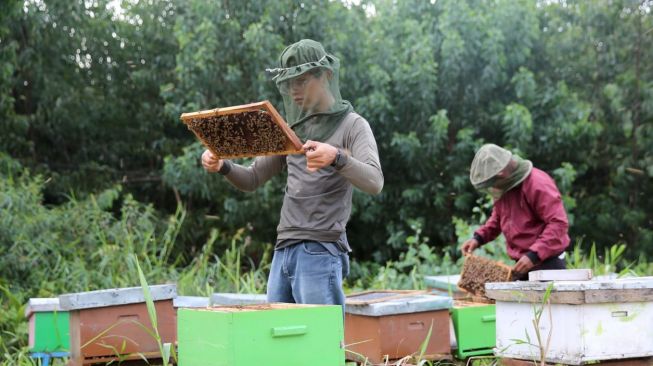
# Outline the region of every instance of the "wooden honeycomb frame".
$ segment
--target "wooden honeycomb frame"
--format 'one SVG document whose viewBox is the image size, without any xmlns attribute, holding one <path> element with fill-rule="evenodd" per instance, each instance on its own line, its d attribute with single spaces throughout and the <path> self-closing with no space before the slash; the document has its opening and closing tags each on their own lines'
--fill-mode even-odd
<svg viewBox="0 0 653 366">
<path fill-rule="evenodd" d="M 268 100 L 265 101 L 243 105 L 228 107 L 188 113 L 183 113 L 180 118 L 202 143 L 208 149 L 215 155 L 222 159 L 228 159 L 250 157 L 272 155 L 285 155 L 302 153 L 302 144 L 300 140 L 278 112 Z M 199 135 L 190 125 L 192 121 L 201 120 L 208 120 L 214 117 L 251 112 L 262 112 L 268 113 L 276 126 L 278 126 L 285 137 L 285 148 L 279 151 L 253 152 L 247 152 L 227 155 L 218 153 L 215 149 L 211 147 L 211 143 Z"/>
<path fill-rule="evenodd" d="M 507 282 L 512 280 L 512 268 L 500 262 L 495 261 L 482 257 L 470 254 L 465 257 L 460 279 L 458 283 L 458 287 L 474 295 L 481 297 L 485 297 L 485 291 L 484 284 L 490 282 Z"/>
</svg>

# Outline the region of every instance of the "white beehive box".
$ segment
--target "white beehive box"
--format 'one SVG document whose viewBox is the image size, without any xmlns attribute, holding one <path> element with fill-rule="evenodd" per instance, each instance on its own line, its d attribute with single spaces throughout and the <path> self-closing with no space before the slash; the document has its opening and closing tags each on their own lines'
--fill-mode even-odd
<svg viewBox="0 0 653 366">
<path fill-rule="evenodd" d="M 541 359 L 534 323 L 535 311 L 544 307 L 538 329 L 544 346 L 550 333 L 550 343 L 545 358 L 547 362 L 579 365 L 593 361 L 608 360 L 653 356 L 653 277 L 586 281 L 530 282 L 486 283 L 487 296 L 496 300 L 496 324 L 497 340 L 495 354 L 500 357 L 523 359 Z M 549 284 L 553 284 L 549 305 L 543 305 L 543 298 Z"/>
</svg>

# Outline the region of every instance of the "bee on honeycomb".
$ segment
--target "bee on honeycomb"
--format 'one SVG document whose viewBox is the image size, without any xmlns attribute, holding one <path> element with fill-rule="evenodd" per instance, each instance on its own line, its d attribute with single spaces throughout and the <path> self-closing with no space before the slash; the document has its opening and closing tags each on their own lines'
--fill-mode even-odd
<svg viewBox="0 0 653 366">
<path fill-rule="evenodd" d="M 238 113 L 192 119 L 187 124 L 188 128 L 194 132 L 208 147 L 221 157 L 257 156 L 286 150 L 286 137 L 281 129 L 272 119 L 271 115 L 265 111 L 249 111 Z"/>
<path fill-rule="evenodd" d="M 476 296 L 485 296 L 485 283 L 492 282 L 505 282 L 511 280 L 511 268 L 504 264 L 481 257 L 473 255 L 469 255 L 465 259 L 460 279 L 458 283 L 459 287 Z"/>
</svg>

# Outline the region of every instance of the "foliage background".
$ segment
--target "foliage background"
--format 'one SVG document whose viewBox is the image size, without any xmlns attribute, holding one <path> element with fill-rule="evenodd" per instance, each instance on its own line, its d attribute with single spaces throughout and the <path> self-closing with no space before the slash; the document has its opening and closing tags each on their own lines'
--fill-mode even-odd
<svg viewBox="0 0 653 366">
<path fill-rule="evenodd" d="M 570 234 L 578 245 L 574 263 L 650 273 L 647 259 L 653 252 L 653 2 L 646 0 L 581 1 L 563 0 L 312 1 L 98 0 L 4 0 L 0 4 L 0 279 L 2 350 L 12 353 L 25 345 L 20 309 L 26 298 L 138 283 L 127 254 L 137 253 L 150 281 L 178 281 L 186 293 L 206 294 L 216 290 L 263 292 L 285 179 L 280 175 L 251 195 L 236 191 L 219 176 L 206 174 L 199 165 L 201 148 L 179 120 L 180 113 L 269 99 L 280 109 L 280 97 L 264 69 L 273 66 L 283 47 L 302 38 L 314 38 L 342 60 L 341 92 L 369 122 L 377 138 L 386 181 L 383 192 L 375 197 L 356 192 L 348 233 L 354 250 L 349 287 L 419 287 L 422 274 L 456 271 L 460 256 L 456 248 L 490 212 L 489 198 L 479 196 L 468 183 L 468 168 L 475 150 L 486 141 L 504 145 L 520 153 L 556 179 L 571 219 Z M 488 254 L 501 259 L 501 242 L 488 249 Z"/>
</svg>

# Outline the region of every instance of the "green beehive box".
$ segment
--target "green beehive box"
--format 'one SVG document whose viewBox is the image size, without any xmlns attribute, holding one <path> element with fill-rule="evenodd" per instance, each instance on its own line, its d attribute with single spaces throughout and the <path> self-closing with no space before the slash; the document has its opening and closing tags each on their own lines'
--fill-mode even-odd
<svg viewBox="0 0 653 366">
<path fill-rule="evenodd" d="M 451 310 L 452 319 L 458 347 L 456 354 L 457 357 L 462 359 L 472 356 L 492 354 L 496 341 L 496 310 L 494 304 L 489 304 L 465 302 L 456 302 Z"/>
<path fill-rule="evenodd" d="M 220 366 L 280 365 L 287 366 L 299 365 L 326 366 L 340 366 L 345 364 L 343 321 L 342 306 L 305 305 L 295 304 L 260 304 L 256 305 L 215 307 L 203 309 L 178 309 L 178 348 L 179 366 L 203 366 L 207 365 Z"/>
<path fill-rule="evenodd" d="M 70 351 L 69 312 L 61 310 L 58 298 L 31 298 L 28 303 L 25 310 L 25 315 L 28 320 L 29 326 L 29 346 L 30 352 L 42 352 L 46 353 L 68 351 Z"/>
</svg>

